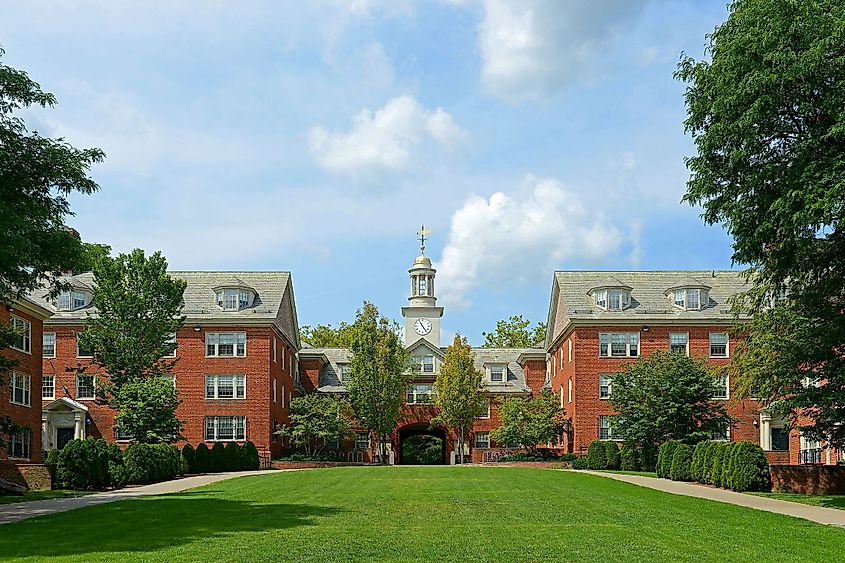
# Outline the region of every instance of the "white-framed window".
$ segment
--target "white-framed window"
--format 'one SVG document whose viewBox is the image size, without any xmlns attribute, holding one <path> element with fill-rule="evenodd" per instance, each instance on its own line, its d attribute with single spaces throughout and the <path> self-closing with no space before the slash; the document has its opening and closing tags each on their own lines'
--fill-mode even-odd
<svg viewBox="0 0 845 563">
<path fill-rule="evenodd" d="M 42 399 L 49 399 L 51 400 L 55 398 L 55 375 L 42 375 Z"/>
<path fill-rule="evenodd" d="M 282 346 L 281 353 L 281 363 L 283 366 L 286 360 L 286 355 L 287 349 L 286 351 L 286 346 Z"/>
<path fill-rule="evenodd" d="M 600 333 L 599 337 L 600 347 L 599 357 L 638 357 L 640 334 L 637 332 L 634 333 Z"/>
<path fill-rule="evenodd" d="M 723 332 L 712 332 L 709 334 L 710 352 L 710 357 L 715 358 L 725 358 L 729 357 L 729 338 L 727 333 Z"/>
<path fill-rule="evenodd" d="M 356 432 L 355 441 L 355 449 L 370 449 L 370 434 L 367 432 Z"/>
<path fill-rule="evenodd" d="M 16 333 L 16 339 L 11 345 L 11 347 L 19 351 L 27 353 L 31 353 L 31 325 L 30 321 L 14 315 L 10 315 L 10 323 L 11 327 Z"/>
<path fill-rule="evenodd" d="M 115 435 L 115 441 L 120 442 L 128 442 L 131 440 L 131 436 L 118 425 L 115 425 L 114 429 Z"/>
<path fill-rule="evenodd" d="M 205 399 L 245 399 L 245 375 L 235 374 L 218 374 L 214 375 L 205 375 Z"/>
<path fill-rule="evenodd" d="M 572 363 L 573 353 L 573 346 L 571 338 L 569 338 L 567 342 L 568 349 L 568 353 L 567 355 L 568 359 L 568 363 Z"/>
<path fill-rule="evenodd" d="M 611 425 L 611 416 L 599 416 L 599 440 L 610 440 L 619 441 L 625 438 L 617 431 L 615 433 Z"/>
<path fill-rule="evenodd" d="M 674 306 L 686 310 L 700 310 L 702 307 L 702 302 L 706 293 L 697 288 L 688 288 L 686 289 L 677 289 L 672 292 L 672 301 Z"/>
<path fill-rule="evenodd" d="M 52 332 L 44 332 L 42 336 L 42 354 L 44 358 L 56 358 L 56 333 Z"/>
<path fill-rule="evenodd" d="M 711 433 L 711 440 L 718 441 L 730 441 L 730 427 L 726 424 L 719 429 Z"/>
<path fill-rule="evenodd" d="M 474 447 L 481 449 L 486 449 L 490 447 L 490 443 L 489 432 L 476 432 L 474 435 Z"/>
<path fill-rule="evenodd" d="M 14 370 L 10 372 L 9 381 L 9 401 L 14 404 L 25 406 L 31 406 L 31 376 Z"/>
<path fill-rule="evenodd" d="M 76 354 L 77 358 L 89 358 L 93 357 L 93 349 L 86 347 L 86 345 L 81 343 L 81 333 L 76 333 Z"/>
<path fill-rule="evenodd" d="M 433 403 L 434 395 L 434 388 L 433 384 L 423 383 L 415 383 L 408 386 L 407 395 L 407 404 L 429 404 Z"/>
<path fill-rule="evenodd" d="M 217 291 L 216 296 L 217 305 L 224 310 L 237 310 L 245 308 L 249 306 L 252 298 L 251 292 L 239 289 L 221 289 Z"/>
<path fill-rule="evenodd" d="M 281 407 L 284 409 L 286 405 L 285 400 L 285 394 L 286 390 L 284 382 L 282 385 L 281 392 Z M 288 407 L 290 403 L 290 396 L 288 396 Z"/>
<path fill-rule="evenodd" d="M 600 290 L 595 292 L 595 296 L 596 306 L 603 309 L 607 307 L 607 290 Z"/>
<path fill-rule="evenodd" d="M 568 403 L 572 403 L 573 388 L 573 384 L 571 376 L 568 380 Z"/>
<path fill-rule="evenodd" d="M 206 333 L 206 357 L 246 357 L 246 332 L 233 332 L 231 333 Z"/>
<path fill-rule="evenodd" d="M 272 386 L 272 397 L 273 403 L 277 403 L 277 379 L 273 377 Z"/>
<path fill-rule="evenodd" d="M 628 290 L 624 289 L 602 289 L 594 292 L 596 306 L 602 309 L 610 311 L 621 311 L 630 305 L 630 294 Z"/>
<path fill-rule="evenodd" d="M 340 374 L 340 381 L 343 383 L 348 382 L 351 378 L 351 366 L 348 364 L 339 364 Z"/>
<path fill-rule="evenodd" d="M 489 419 L 491 416 L 491 402 L 489 397 L 483 397 L 480 402 L 480 409 L 481 415 L 477 418 L 484 419 Z"/>
<path fill-rule="evenodd" d="M 609 375 L 603 374 L 599 376 L 599 399 L 609 399 L 612 395 L 612 377 Z"/>
<path fill-rule="evenodd" d="M 59 294 L 56 299 L 56 308 L 62 311 L 71 311 L 79 309 L 85 306 L 88 300 L 88 294 L 82 291 L 74 290 Z"/>
<path fill-rule="evenodd" d="M 177 334 L 173 333 L 167 337 L 166 343 L 172 345 L 172 351 L 164 357 L 169 357 L 173 358 L 176 357 L 176 350 L 177 344 L 176 335 Z"/>
<path fill-rule="evenodd" d="M 205 441 L 242 441 L 246 439 L 246 416 L 207 416 L 205 419 Z"/>
<path fill-rule="evenodd" d="M 30 459 L 31 457 L 32 435 L 30 430 L 21 430 L 17 433 L 11 434 L 8 439 L 7 450 L 7 454 L 9 458 L 25 459 Z"/>
<path fill-rule="evenodd" d="M 433 374 L 435 370 L 435 363 L 433 355 L 425 355 L 419 357 L 420 367 L 420 372 L 427 374 Z"/>
<path fill-rule="evenodd" d="M 95 398 L 95 375 L 79 374 L 76 377 L 76 400 L 86 400 Z"/>
<path fill-rule="evenodd" d="M 688 356 L 689 354 L 689 334 L 685 332 L 683 333 L 669 333 L 669 343 L 670 353 L 682 354 Z"/>
<path fill-rule="evenodd" d="M 723 375 L 716 377 L 716 387 L 712 396 L 713 399 L 729 399 L 729 380 L 727 375 Z"/>
<path fill-rule="evenodd" d="M 505 382 L 506 365 L 492 365 L 488 367 L 489 379 L 492 382 Z"/>
<path fill-rule="evenodd" d="M 277 348 L 278 344 L 277 339 L 274 335 L 272 341 L 272 361 L 277 364 Z"/>
</svg>

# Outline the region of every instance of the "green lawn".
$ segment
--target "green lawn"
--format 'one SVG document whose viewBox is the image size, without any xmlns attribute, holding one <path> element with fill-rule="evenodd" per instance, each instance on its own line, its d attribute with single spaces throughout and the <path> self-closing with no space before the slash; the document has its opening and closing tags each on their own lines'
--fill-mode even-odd
<svg viewBox="0 0 845 563">
<path fill-rule="evenodd" d="M 83 496 L 92 493 L 84 491 L 56 490 L 49 490 L 45 491 L 31 491 L 21 496 L 0 496 L 0 505 L 5 504 L 59 498 L 66 498 Z"/>
<path fill-rule="evenodd" d="M 816 506 L 845 510 L 845 495 L 810 495 L 783 493 L 749 493 L 761 496 Z"/>
<path fill-rule="evenodd" d="M 115 560 L 180 561 L 184 560 L 269 561 L 283 560 L 330 561 L 376 560 L 581 561 L 831 561 L 840 559 L 845 545 L 845 531 L 784 516 L 682 496 L 675 496 L 601 477 L 573 472 L 507 467 L 351 467 L 282 473 L 229 480 L 184 493 L 96 506 L 0 527 L 0 557 L 59 557 L 80 561 Z"/>
</svg>

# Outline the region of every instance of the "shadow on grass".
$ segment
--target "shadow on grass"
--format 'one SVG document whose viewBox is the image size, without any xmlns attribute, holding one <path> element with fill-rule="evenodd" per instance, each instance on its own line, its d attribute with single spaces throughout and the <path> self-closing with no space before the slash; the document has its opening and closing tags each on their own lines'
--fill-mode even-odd
<svg viewBox="0 0 845 563">
<path fill-rule="evenodd" d="M 208 498 L 209 490 L 201 493 L 182 493 L 94 506 L 2 526 L 0 537 L 0 558 L 59 556 L 131 551 L 152 552 L 179 545 L 248 532 L 262 532 L 311 525 L 315 517 L 331 516 L 340 512 L 337 508 L 292 504 L 265 504 L 249 501 Z"/>
</svg>

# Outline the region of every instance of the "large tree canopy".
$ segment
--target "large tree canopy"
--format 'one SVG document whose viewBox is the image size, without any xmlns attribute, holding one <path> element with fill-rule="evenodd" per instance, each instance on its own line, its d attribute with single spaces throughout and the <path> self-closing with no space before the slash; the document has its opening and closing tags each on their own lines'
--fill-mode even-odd
<svg viewBox="0 0 845 563">
<path fill-rule="evenodd" d="M 730 17 L 708 37 L 709 61 L 683 57 L 676 75 L 688 85 L 685 95 L 688 115 L 685 125 L 695 141 L 696 154 L 686 160 L 691 173 L 684 201 L 703 206 L 706 223 L 722 223 L 733 237 L 734 261 L 747 265 L 754 288 L 736 301 L 737 312 L 752 316 L 747 338 L 734 355 L 734 374 L 742 393 L 752 389 L 774 409 L 797 419 L 802 413 L 815 416 L 815 424 L 802 430 L 838 445 L 845 445 L 845 366 L 845 230 L 845 3 L 831 0 L 739 0 L 730 5 Z M 805 376 L 819 384 L 803 386 Z"/>
<path fill-rule="evenodd" d="M 540 322 L 531 328 L 531 321 L 522 317 L 522 315 L 514 315 L 505 320 L 498 320 L 494 332 L 481 332 L 485 339 L 484 347 L 491 348 L 524 348 L 531 347 L 544 340 L 546 335 L 546 323 Z"/>
</svg>

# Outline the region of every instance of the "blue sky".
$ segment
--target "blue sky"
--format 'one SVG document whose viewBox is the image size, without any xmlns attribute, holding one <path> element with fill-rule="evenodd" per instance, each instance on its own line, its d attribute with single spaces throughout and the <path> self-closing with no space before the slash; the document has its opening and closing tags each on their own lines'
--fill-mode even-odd
<svg viewBox="0 0 845 563">
<path fill-rule="evenodd" d="M 731 267 L 730 240 L 720 227 L 703 226 L 698 210 L 680 203 L 688 176 L 682 160 L 693 151 L 684 127 L 683 85 L 671 78 L 681 52 L 703 57 L 704 36 L 727 17 L 726 1 L 632 0 L 368 0 L 296 2 L 0 2 L 0 40 L 7 64 L 27 71 L 60 101 L 53 111 L 27 110 L 23 115 L 31 129 L 84 146 L 99 146 L 108 158 L 92 172 L 103 189 L 92 197 L 74 197 L 71 222 L 88 241 L 109 243 L 119 252 L 136 247 L 164 251 L 173 269 L 292 270 L 301 324 L 349 321 L 364 298 L 375 302 L 385 314 L 398 318 L 408 293 L 407 269 L 418 251 L 414 233 L 422 222 L 433 230 L 427 252 L 438 266 L 438 302 L 446 307 L 443 333 L 462 332 L 474 343 L 500 319 L 513 313 L 544 321 L 554 269 L 706 269 Z"/>
</svg>

